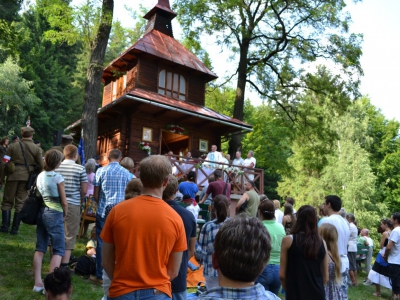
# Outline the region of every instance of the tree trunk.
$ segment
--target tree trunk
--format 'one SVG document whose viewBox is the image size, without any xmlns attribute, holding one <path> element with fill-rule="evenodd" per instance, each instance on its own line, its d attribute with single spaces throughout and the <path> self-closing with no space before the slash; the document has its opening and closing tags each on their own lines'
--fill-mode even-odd
<svg viewBox="0 0 400 300">
<path fill-rule="evenodd" d="M 240 58 L 238 67 L 238 71 L 237 86 L 234 107 L 233 117 L 240 120 L 243 120 L 244 114 L 244 105 L 245 93 L 247 74 L 247 63 L 250 41 L 246 39 L 243 39 L 240 52 Z M 241 133 L 236 135 L 233 135 L 229 141 L 229 153 L 231 157 L 235 157 L 236 151 L 241 151 L 241 143 L 242 137 Z"/>
<path fill-rule="evenodd" d="M 82 115 L 82 121 L 83 137 L 85 145 L 85 158 L 93 158 L 97 153 L 98 120 L 97 111 L 99 103 L 104 57 L 112 25 L 114 2 L 113 0 L 103 0 L 102 9 L 101 22 L 96 36 L 93 42 L 89 65 L 87 71 L 87 78 L 85 88 L 85 93 L 83 110 Z"/>
</svg>

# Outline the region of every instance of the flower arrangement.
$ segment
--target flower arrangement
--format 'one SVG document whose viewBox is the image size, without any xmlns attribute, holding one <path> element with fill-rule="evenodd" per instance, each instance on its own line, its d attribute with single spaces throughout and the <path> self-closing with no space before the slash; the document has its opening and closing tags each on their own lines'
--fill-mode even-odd
<svg viewBox="0 0 400 300">
<path fill-rule="evenodd" d="M 199 157 L 202 159 L 206 159 L 207 157 L 207 155 L 208 154 L 204 153 Z"/>
<path fill-rule="evenodd" d="M 173 125 L 171 124 L 166 126 L 166 129 L 170 132 L 183 135 L 184 134 L 188 131 L 182 127 L 177 125 Z"/>
<path fill-rule="evenodd" d="M 148 154 L 149 156 L 151 152 L 151 148 L 149 143 L 145 142 L 139 142 L 139 148 L 142 150 L 146 151 Z"/>
</svg>

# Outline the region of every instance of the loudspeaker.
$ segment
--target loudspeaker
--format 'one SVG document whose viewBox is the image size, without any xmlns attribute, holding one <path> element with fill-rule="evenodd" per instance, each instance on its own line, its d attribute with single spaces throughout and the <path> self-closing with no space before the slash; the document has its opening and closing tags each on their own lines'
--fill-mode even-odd
<svg viewBox="0 0 400 300">
<path fill-rule="evenodd" d="M 55 132 L 54 130 L 53 137 L 53 146 L 57 146 L 61 145 L 63 130 L 56 130 Z"/>
</svg>

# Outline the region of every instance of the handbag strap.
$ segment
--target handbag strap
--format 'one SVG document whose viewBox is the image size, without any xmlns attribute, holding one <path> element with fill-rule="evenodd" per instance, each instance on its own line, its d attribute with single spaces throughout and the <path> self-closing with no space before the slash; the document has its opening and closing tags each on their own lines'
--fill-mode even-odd
<svg viewBox="0 0 400 300">
<path fill-rule="evenodd" d="M 27 162 L 27 161 L 24 149 L 25 147 L 24 148 L 21 141 L 19 141 L 19 142 L 23 156 L 26 168 L 27 168 L 29 174 L 29 172 L 30 172 L 28 163 Z"/>
<path fill-rule="evenodd" d="M 223 194 L 224 195 L 226 196 L 226 193 L 228 185 L 229 179 L 229 174 L 227 177 L 227 180 L 226 180 L 224 189 Z M 223 171 L 223 175 L 225 175 L 225 171 Z"/>
<path fill-rule="evenodd" d="M 29 148 L 30 147 L 26 147 L 24 144 L 24 148 L 29 152 L 33 159 L 35 159 L 35 156 Z"/>
<path fill-rule="evenodd" d="M 223 196 L 224 194 L 226 197 L 226 193 L 228 184 L 229 183 L 225 182 L 225 187 L 223 192 Z"/>
</svg>

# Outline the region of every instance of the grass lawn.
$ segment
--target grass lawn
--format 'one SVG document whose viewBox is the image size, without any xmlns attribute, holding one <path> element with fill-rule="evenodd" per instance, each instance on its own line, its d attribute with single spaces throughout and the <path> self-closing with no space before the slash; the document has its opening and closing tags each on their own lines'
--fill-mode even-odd
<svg viewBox="0 0 400 300">
<path fill-rule="evenodd" d="M 36 226 L 30 226 L 21 223 L 20 229 L 18 235 L 12 235 L 0 232 L 0 300 L 22 300 L 45 299 L 44 294 L 31 292 L 34 285 L 33 270 L 33 258 L 36 242 Z M 99 300 L 103 297 L 103 292 L 102 288 L 79 276 L 73 275 L 73 294 L 72 299 L 86 299 Z M 75 249 L 72 255 L 78 257 L 83 255 L 87 240 L 83 239 L 77 240 Z M 47 252 L 43 260 L 42 273 L 43 278 L 48 273 L 50 257 Z"/>
<path fill-rule="evenodd" d="M 0 300 L 21 300 L 46 299 L 43 294 L 31 292 L 34 284 L 33 275 L 33 258 L 36 241 L 36 237 L 35 226 L 21 224 L 19 234 L 15 236 L 8 234 L 0 233 Z M 74 274 L 73 279 L 73 294 L 72 299 L 84 299 L 99 300 L 103 297 L 102 288 Z M 365 286 L 361 283 L 366 274 L 361 272 L 358 277 L 359 281 L 359 287 L 349 287 L 349 300 L 360 300 L 379 299 L 371 295 L 375 290 L 375 286 Z M 78 239 L 73 255 L 77 257 L 83 255 L 86 243 L 86 239 Z M 49 263 L 49 256 L 47 252 L 44 258 L 42 270 L 43 277 L 48 273 Z M 391 299 L 391 291 L 385 288 L 381 288 L 382 299 Z M 312 300 L 312 294 L 309 299 Z M 284 299 L 281 294 L 281 299 Z"/>
</svg>

